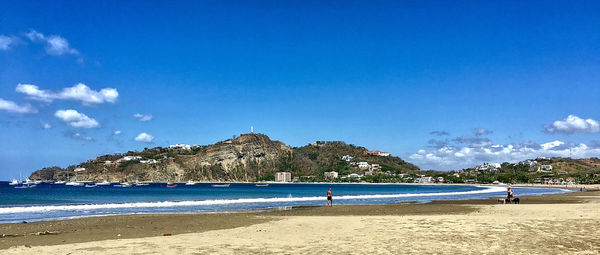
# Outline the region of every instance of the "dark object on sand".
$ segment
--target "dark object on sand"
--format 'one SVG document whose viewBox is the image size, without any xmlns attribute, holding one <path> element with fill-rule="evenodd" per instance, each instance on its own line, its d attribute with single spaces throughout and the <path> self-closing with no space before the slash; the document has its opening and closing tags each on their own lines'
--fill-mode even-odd
<svg viewBox="0 0 600 255">
<path fill-rule="evenodd" d="M 513 203 L 516 204 L 520 204 L 520 198 L 516 197 L 517 198 L 513 198 Z"/>
<path fill-rule="evenodd" d="M 163 236 L 172 236 L 172 234 L 170 233 L 167 233 L 163 234 Z"/>
</svg>

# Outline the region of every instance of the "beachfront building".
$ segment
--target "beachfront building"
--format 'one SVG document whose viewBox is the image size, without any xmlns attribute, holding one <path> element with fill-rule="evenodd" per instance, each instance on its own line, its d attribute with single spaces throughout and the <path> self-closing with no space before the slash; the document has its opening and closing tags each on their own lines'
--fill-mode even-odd
<svg viewBox="0 0 600 255">
<path fill-rule="evenodd" d="M 140 163 L 150 164 L 154 164 L 157 163 L 157 160 L 153 159 L 150 159 L 146 160 L 140 160 Z"/>
<path fill-rule="evenodd" d="M 352 160 L 354 157 L 353 157 L 349 155 L 345 155 L 341 157 L 341 159 L 348 162 Z"/>
<path fill-rule="evenodd" d="M 357 173 L 354 173 L 350 174 L 346 177 L 351 178 L 360 178 L 360 175 L 356 174 Z"/>
<path fill-rule="evenodd" d="M 77 167 L 79 168 L 75 168 L 74 171 L 75 172 L 81 172 L 86 170 L 86 169 L 82 167 Z"/>
<path fill-rule="evenodd" d="M 275 181 L 278 182 L 290 182 L 291 180 L 291 173 L 289 172 L 277 172 L 275 176 Z"/>
<path fill-rule="evenodd" d="M 433 182 L 433 177 L 427 176 L 423 176 L 419 178 L 418 179 L 418 183 L 429 183 Z"/>
<path fill-rule="evenodd" d="M 369 168 L 369 166 L 368 162 L 358 162 L 357 166 L 360 168 Z"/>
<path fill-rule="evenodd" d="M 189 150 L 191 149 L 191 145 L 185 144 L 176 144 L 172 145 L 169 145 L 169 149 L 180 149 Z"/>
<path fill-rule="evenodd" d="M 334 171 L 330 171 L 332 172 L 325 172 L 324 174 L 324 178 L 327 180 L 335 179 L 338 178 L 338 173 Z"/>
<path fill-rule="evenodd" d="M 444 177 L 438 177 L 437 180 L 438 182 L 443 183 L 444 181 Z"/>
</svg>

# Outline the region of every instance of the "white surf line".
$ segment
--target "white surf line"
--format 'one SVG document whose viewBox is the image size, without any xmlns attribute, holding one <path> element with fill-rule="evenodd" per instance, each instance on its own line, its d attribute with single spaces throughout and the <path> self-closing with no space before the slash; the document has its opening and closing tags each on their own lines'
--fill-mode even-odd
<svg viewBox="0 0 600 255">
<path fill-rule="evenodd" d="M 58 211 L 88 210 L 103 209 L 140 208 L 162 208 L 167 207 L 190 206 L 215 205 L 237 204 L 246 203 L 271 203 L 292 202 L 315 201 L 325 200 L 324 196 L 316 197 L 294 197 L 272 198 L 249 198 L 239 199 L 217 200 L 185 201 L 179 201 L 175 202 L 171 201 L 155 202 L 120 203 L 100 204 L 73 205 L 51 206 L 12 207 L 0 208 L 0 214 L 23 213 Z M 389 194 L 361 195 L 355 195 L 339 196 L 333 197 L 337 200 L 368 199 L 394 198 L 415 197 L 430 197 L 434 196 L 463 195 L 490 193 L 505 191 L 505 187 L 485 187 L 477 186 L 485 189 L 471 191 L 453 192 L 423 193 Z"/>
</svg>

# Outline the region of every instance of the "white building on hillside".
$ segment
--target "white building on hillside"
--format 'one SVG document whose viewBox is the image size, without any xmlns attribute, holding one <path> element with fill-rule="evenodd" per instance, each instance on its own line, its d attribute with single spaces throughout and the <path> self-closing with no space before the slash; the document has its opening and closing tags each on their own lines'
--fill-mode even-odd
<svg viewBox="0 0 600 255">
<path fill-rule="evenodd" d="M 125 156 L 122 158 L 117 160 L 117 162 L 125 161 L 138 160 L 139 160 L 143 157 L 139 156 Z"/>
<path fill-rule="evenodd" d="M 289 172 L 277 172 L 275 176 L 275 181 L 278 182 L 290 182 L 291 180 L 291 173 Z"/>
<path fill-rule="evenodd" d="M 192 146 L 187 144 L 177 144 L 173 145 L 169 145 L 169 148 L 172 149 L 179 149 L 190 150 Z"/>
<path fill-rule="evenodd" d="M 361 168 L 369 168 L 369 166 L 368 162 L 358 162 L 358 167 Z"/>
<path fill-rule="evenodd" d="M 354 157 L 353 157 L 349 155 L 345 155 L 341 157 L 341 159 L 348 162 L 352 160 Z"/>
<path fill-rule="evenodd" d="M 542 165 L 541 164 L 540 171 L 545 172 L 549 172 L 553 170 L 551 169 L 553 169 L 551 165 Z"/>
</svg>

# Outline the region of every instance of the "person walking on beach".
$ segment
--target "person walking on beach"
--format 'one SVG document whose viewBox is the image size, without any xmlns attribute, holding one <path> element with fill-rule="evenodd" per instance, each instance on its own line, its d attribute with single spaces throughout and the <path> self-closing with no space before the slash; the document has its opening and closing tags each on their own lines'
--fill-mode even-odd
<svg viewBox="0 0 600 255">
<path fill-rule="evenodd" d="M 514 190 L 510 187 L 512 186 L 508 186 L 507 194 L 507 198 L 510 204 L 511 203 L 513 202 L 513 198 Z"/>
<path fill-rule="evenodd" d="M 332 190 L 330 187 L 327 193 L 327 202 L 329 207 L 332 207 L 333 204 L 332 199 Z"/>
</svg>

